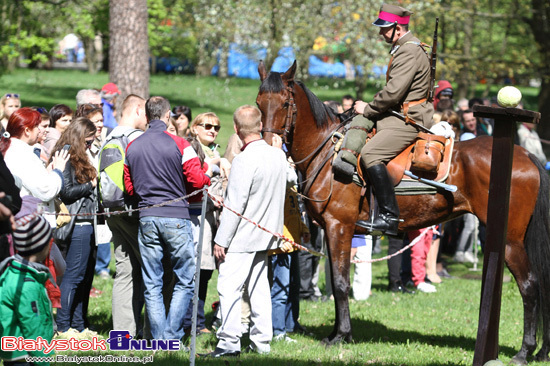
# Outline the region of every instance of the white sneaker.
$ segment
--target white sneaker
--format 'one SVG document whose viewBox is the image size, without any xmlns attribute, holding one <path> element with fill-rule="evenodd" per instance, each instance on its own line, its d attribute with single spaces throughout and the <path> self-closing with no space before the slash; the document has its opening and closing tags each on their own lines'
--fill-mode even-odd
<svg viewBox="0 0 550 366">
<path fill-rule="evenodd" d="M 465 254 L 466 253 L 457 251 L 454 256 L 453 259 L 455 262 L 459 262 L 460 263 L 464 262 L 465 258 Z"/>
<path fill-rule="evenodd" d="M 477 262 L 477 258 L 475 257 L 474 256 L 472 252 L 468 251 L 466 252 L 464 252 L 464 262 L 475 263 Z"/>
<path fill-rule="evenodd" d="M 269 354 L 270 352 L 270 347 L 269 343 L 265 344 L 262 344 L 258 345 L 252 342 L 249 346 L 250 349 L 255 352 L 259 354 Z"/>
<path fill-rule="evenodd" d="M 437 291 L 436 287 L 431 284 L 429 284 L 425 282 L 422 282 L 417 285 L 417 290 L 421 292 L 428 293 L 434 293 Z"/>
<path fill-rule="evenodd" d="M 296 340 L 291 338 L 286 335 L 286 333 L 282 333 L 273 337 L 273 341 L 283 341 L 283 340 L 288 343 L 294 343 L 298 342 Z"/>
</svg>

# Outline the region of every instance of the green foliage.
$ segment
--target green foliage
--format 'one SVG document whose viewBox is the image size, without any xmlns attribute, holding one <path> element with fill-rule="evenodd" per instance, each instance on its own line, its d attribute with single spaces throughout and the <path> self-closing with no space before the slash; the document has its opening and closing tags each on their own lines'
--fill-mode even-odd
<svg viewBox="0 0 550 366">
<path fill-rule="evenodd" d="M 528 14 L 532 11 L 529 2 L 503 0 L 496 2 L 490 0 L 468 1 L 457 1 L 443 0 L 426 9 L 424 15 L 429 19 L 440 18 L 438 54 L 440 58 L 437 75 L 448 80 L 457 81 L 460 87 L 469 89 L 458 91 L 461 96 L 473 97 L 474 87 L 478 81 L 483 80 L 489 86 L 501 82 L 505 78 L 510 78 L 514 84 L 526 85 L 529 79 L 539 76 L 536 71 L 540 58 L 534 43 L 534 37 L 525 18 L 517 14 Z M 425 36 L 425 40 L 430 40 L 433 29 L 433 21 L 426 24 L 420 24 L 419 28 Z"/>
</svg>

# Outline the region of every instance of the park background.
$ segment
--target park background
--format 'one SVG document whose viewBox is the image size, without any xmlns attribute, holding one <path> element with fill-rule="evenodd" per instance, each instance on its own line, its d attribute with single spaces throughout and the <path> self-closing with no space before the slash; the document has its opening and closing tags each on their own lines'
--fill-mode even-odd
<svg viewBox="0 0 550 366">
<path fill-rule="evenodd" d="M 69 64 L 62 43 L 68 34 L 77 35 L 85 54 L 84 65 L 89 74 L 108 73 L 108 81 L 116 82 L 123 94 L 134 93 L 146 97 L 179 88 L 168 96 L 174 104 L 192 104 L 188 100 L 196 94 L 208 99 L 208 91 L 192 89 L 188 84 L 172 85 L 174 79 L 160 79 L 166 82 L 157 89 L 151 75 L 165 72 L 189 74 L 199 77 L 211 75 L 213 68 L 230 95 L 235 93 L 233 80 L 226 77 L 236 73 L 231 69 L 230 50 L 236 47 L 253 63 L 262 57 L 269 68 L 283 50 L 291 48 L 298 64 L 297 76 L 311 87 L 317 82 L 309 73 L 311 55 L 329 63 L 344 62 L 356 72 L 348 72 L 348 80 L 336 78 L 325 87 L 341 92 L 318 95 L 325 101 L 327 97 L 338 100 L 345 93 L 367 101 L 384 83 L 383 68 L 387 65 L 389 48 L 371 24 L 376 17 L 382 0 L 243 0 L 237 1 L 215 0 L 43 0 L 0 0 L 0 71 L 6 74 L 24 65 L 30 69 L 50 69 L 58 67 L 75 67 L 74 63 Z M 508 84 L 515 84 L 526 94 L 525 107 L 543 113 L 538 131 L 541 138 L 550 140 L 550 5 L 547 0 L 435 0 L 419 1 L 397 0 L 399 4 L 412 10 L 411 28 L 423 42 L 431 44 L 436 17 L 440 18 L 438 48 L 437 79 L 450 80 L 455 89 L 454 99 L 478 97 L 494 98 L 499 87 Z M 78 85 L 85 88 L 101 88 L 102 84 L 85 83 L 85 75 L 72 74 L 71 79 L 61 78 L 56 88 L 63 89 Z M 227 100 L 199 100 L 194 114 L 227 105 Z M 0 88 L 8 92 L 17 92 L 17 85 L 13 86 L 0 79 Z M 35 100 L 32 93 L 22 97 L 23 105 Z M 44 101 L 46 107 L 51 107 L 58 100 Z M 74 105 L 72 98 L 58 101 Z M 252 103 L 254 98 L 246 98 L 243 102 Z M 50 95 L 59 95 L 59 91 L 51 90 Z"/>
<path fill-rule="evenodd" d="M 270 66 L 282 47 L 293 47 L 299 65 L 299 77 L 323 100 L 338 100 L 346 93 L 369 100 L 384 85 L 384 78 L 366 72 L 353 79 L 312 77 L 307 73 L 309 56 L 315 55 L 329 62 L 346 60 L 367 70 L 384 66 L 388 60 L 388 45 L 382 42 L 371 24 L 379 9 L 381 1 L 325 1 L 245 0 L 241 1 L 205 0 L 74 0 L 0 0 L 0 89 L 4 92 L 19 93 L 24 106 L 43 106 L 49 108 L 58 102 L 74 106 L 76 91 L 85 88 L 99 88 L 110 80 L 116 82 L 124 93 L 133 92 L 143 95 L 164 95 L 175 105 L 187 104 L 195 114 L 212 110 L 221 117 L 222 128 L 218 139 L 223 151 L 232 129 L 232 112 L 241 104 L 254 104 L 259 85 L 257 80 L 227 77 L 230 44 L 239 44 L 253 58 L 259 47 L 267 48 L 266 63 Z M 455 277 L 438 286 L 438 293 L 408 296 L 386 292 L 387 278 L 386 262 L 373 264 L 373 296 L 367 301 L 350 303 L 355 342 L 326 348 L 320 342 L 331 330 L 334 323 L 334 303 L 302 303 L 301 321 L 313 335 L 296 336 L 297 344 L 276 343 L 270 356 L 245 355 L 239 363 L 246 364 L 349 365 L 471 365 L 477 330 L 481 271 L 470 271 L 471 265 L 452 264 L 449 269 Z M 425 42 L 430 43 L 436 16 L 440 17 L 438 79 L 449 79 L 455 88 L 455 97 L 492 97 L 504 84 L 514 84 L 522 90 L 526 108 L 544 113 L 539 132 L 543 138 L 550 139 L 547 111 L 550 106 L 550 29 L 550 4 L 545 0 L 473 1 L 401 1 L 401 5 L 415 11 L 410 28 Z M 520 347 L 523 321 L 521 299 L 514 280 L 505 272 L 500 331 L 500 357 L 506 364 Z M 93 284 L 104 293 L 90 302 L 91 319 L 105 337 L 111 328 L 111 280 L 96 278 Z M 82 40 L 86 55 L 84 70 L 73 70 L 77 65 L 67 63 L 64 55 L 59 53 L 59 42 L 67 33 L 74 33 Z M 171 365 L 189 359 L 186 353 L 161 353 L 155 354 L 155 364 Z M 188 66 L 167 72 L 156 70 L 160 58 L 170 58 Z M 204 336 L 199 339 L 198 352 L 207 352 L 215 346 L 215 336 Z M 213 317 L 208 305 L 217 299 L 215 277 L 210 283 L 206 316 Z M 124 42 L 135 49 L 112 46 L 117 42 Z M 218 74 L 211 77 L 212 68 L 218 65 Z M 199 364 L 224 362 L 199 360 Z M 322 272 L 320 286 L 324 290 L 324 277 Z"/>
</svg>

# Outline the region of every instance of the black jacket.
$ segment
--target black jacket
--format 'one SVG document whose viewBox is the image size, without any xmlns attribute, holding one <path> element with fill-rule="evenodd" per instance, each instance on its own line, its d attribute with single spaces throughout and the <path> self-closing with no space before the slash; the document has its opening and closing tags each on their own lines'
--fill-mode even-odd
<svg viewBox="0 0 550 366">
<path fill-rule="evenodd" d="M 14 215 L 18 213 L 20 209 L 22 204 L 22 200 L 20 196 L 20 189 L 16 186 L 14 178 L 10 171 L 6 165 L 2 154 L 0 154 L 0 192 L 3 192 L 7 195 L 2 199 L 0 199 L 0 203 L 4 204 L 12 213 Z M 0 224 L 0 234 L 10 233 L 12 231 L 11 227 L 11 223 L 8 221 L 2 221 Z"/>
<path fill-rule="evenodd" d="M 61 199 L 68 209 L 70 213 L 97 213 L 97 200 L 96 189 L 93 187 L 91 181 L 83 184 L 77 182 L 73 165 L 72 165 L 69 159 L 66 165 L 65 169 L 63 173 L 64 179 L 64 185 L 59 195 Z M 76 220 L 92 220 L 93 216 L 78 216 Z M 74 212 L 78 208 L 79 206 L 78 212 Z"/>
</svg>

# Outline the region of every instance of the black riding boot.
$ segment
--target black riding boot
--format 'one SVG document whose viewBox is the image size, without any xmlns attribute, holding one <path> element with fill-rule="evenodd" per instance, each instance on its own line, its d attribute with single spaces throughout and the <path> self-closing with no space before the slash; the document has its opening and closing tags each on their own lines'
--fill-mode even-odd
<svg viewBox="0 0 550 366">
<path fill-rule="evenodd" d="M 374 193 L 378 203 L 379 209 L 379 215 L 372 221 L 365 221 L 361 220 L 356 222 L 356 225 L 367 229 L 371 235 L 383 235 L 383 234 L 395 236 L 398 232 L 399 216 L 399 210 L 394 192 L 394 188 L 384 164 L 378 164 L 366 169 L 369 181 L 374 189 Z"/>
</svg>

